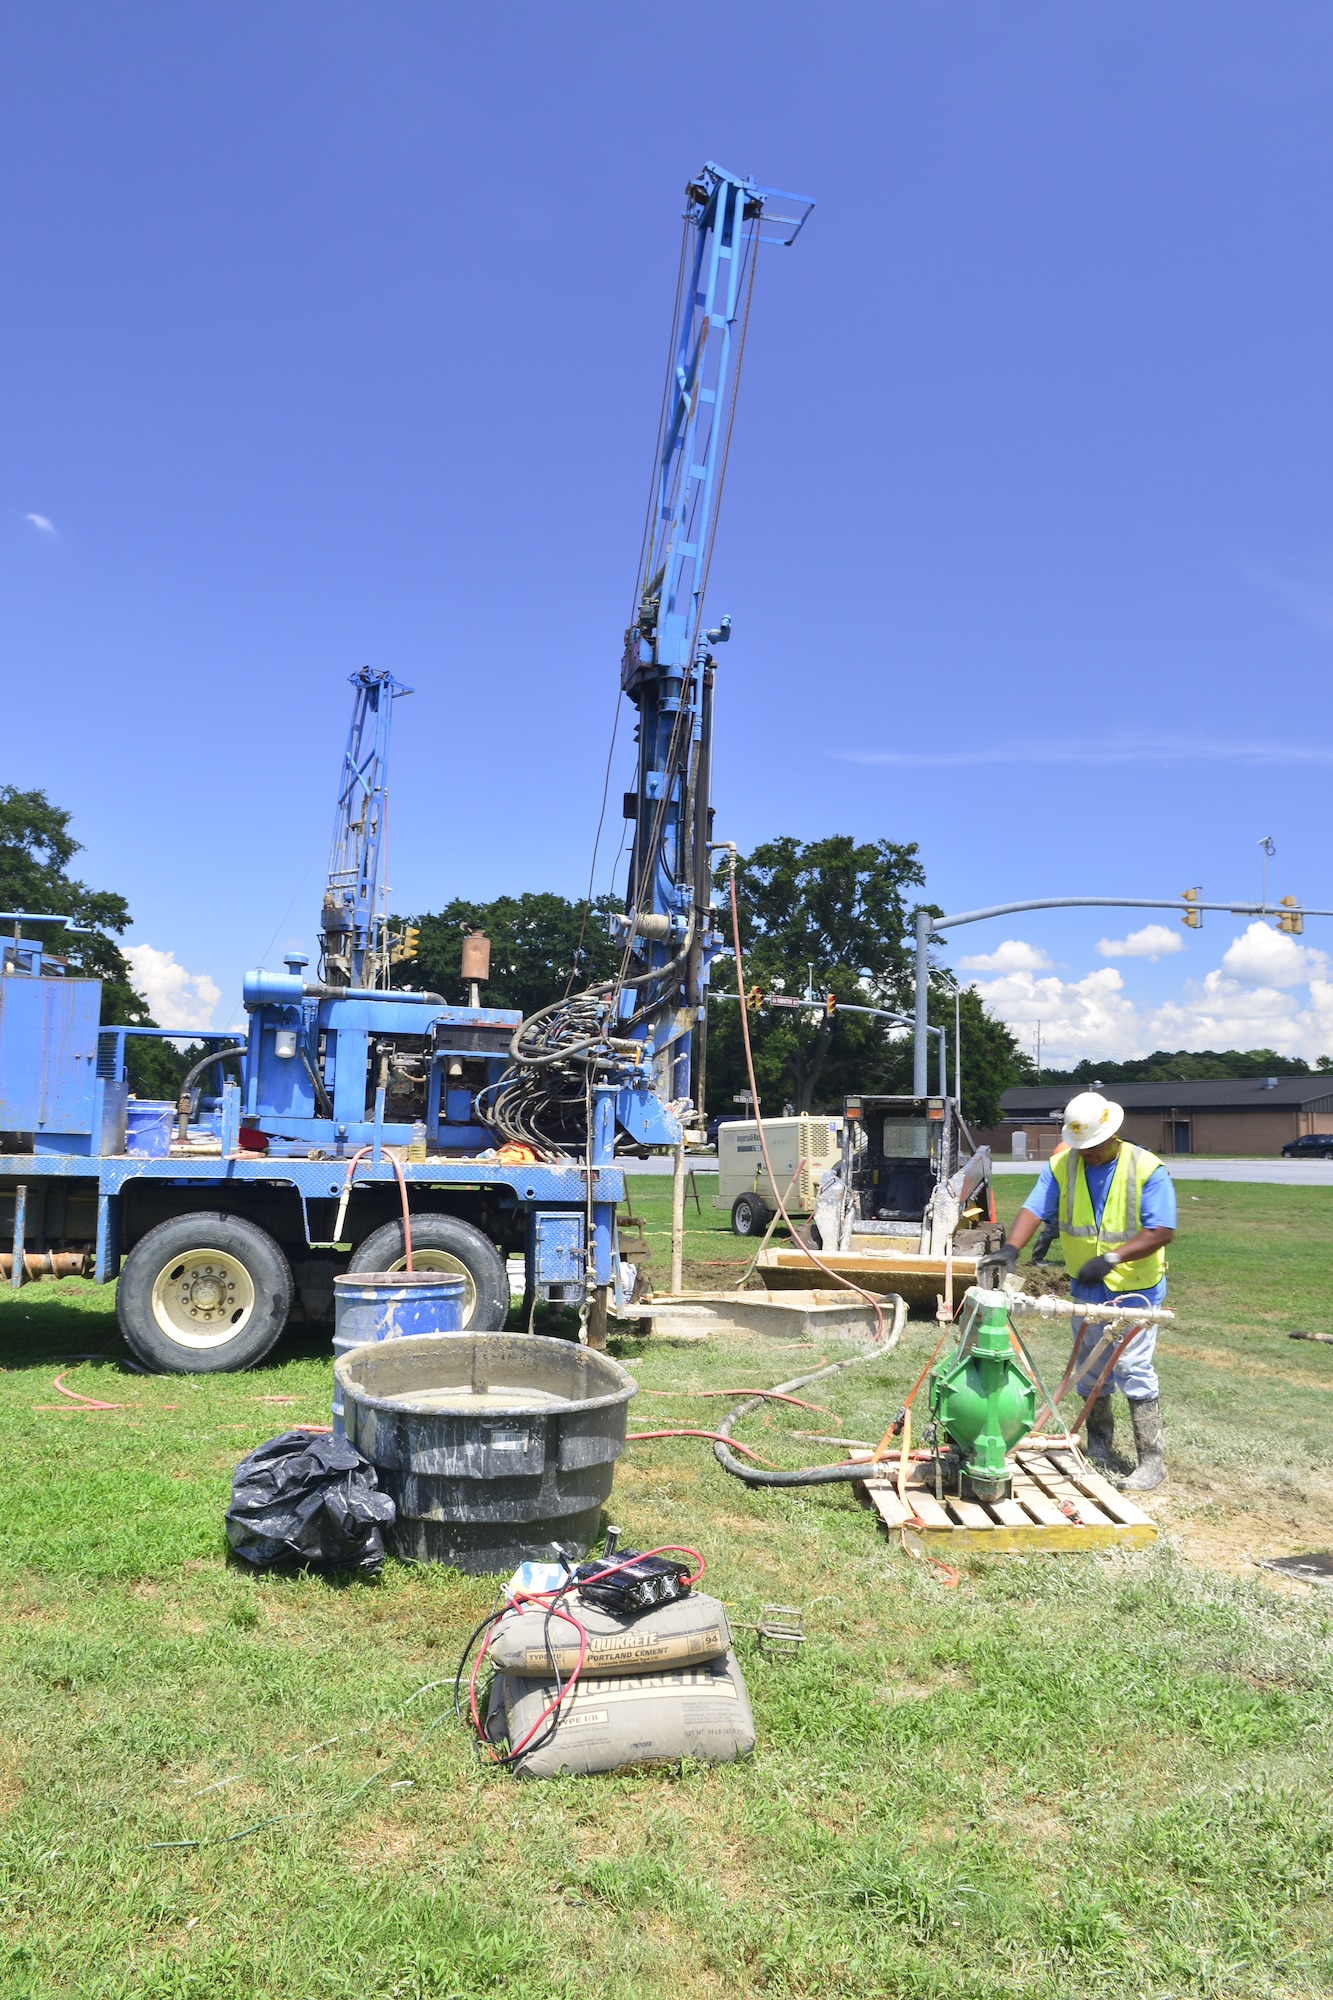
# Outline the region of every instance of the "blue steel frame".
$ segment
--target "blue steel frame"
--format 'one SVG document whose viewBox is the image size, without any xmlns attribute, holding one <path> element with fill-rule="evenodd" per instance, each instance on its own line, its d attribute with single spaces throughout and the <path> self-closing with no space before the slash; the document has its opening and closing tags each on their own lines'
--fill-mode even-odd
<svg viewBox="0 0 1333 2000">
<path fill-rule="evenodd" d="M 340 1159 L 268 1158 L 254 1155 L 171 1159 L 34 1154 L 0 1156 L 0 1193 L 16 1192 L 16 1237 L 23 1226 L 26 1195 L 36 1182 L 62 1178 L 97 1183 L 98 1205 L 95 1282 L 104 1283 L 116 1275 L 119 1265 L 120 1197 L 134 1182 L 174 1186 L 267 1186 L 294 1190 L 301 1200 L 308 1248 L 332 1247 L 311 1233 L 309 1203 L 341 1196 L 346 1176 L 346 1162 Z M 598 1170 L 589 1178 L 582 1166 L 533 1163 L 509 1166 L 475 1160 L 436 1160 L 403 1166 L 408 1184 L 455 1192 L 499 1191 L 520 1209 L 555 1212 L 583 1224 L 589 1200 L 608 1221 L 606 1229 L 594 1229 L 598 1284 L 613 1282 L 610 1220 L 624 1194 L 624 1174 L 617 1166 Z M 358 1191 L 373 1185 L 392 1191 L 397 1184 L 390 1161 L 362 1162 L 353 1181 L 353 1214 Z"/>
</svg>

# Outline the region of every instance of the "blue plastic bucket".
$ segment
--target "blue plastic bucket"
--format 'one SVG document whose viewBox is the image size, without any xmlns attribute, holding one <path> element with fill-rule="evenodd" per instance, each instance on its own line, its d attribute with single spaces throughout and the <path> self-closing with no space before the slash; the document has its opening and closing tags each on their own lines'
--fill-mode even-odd
<svg viewBox="0 0 1333 2000">
<path fill-rule="evenodd" d="M 333 1346 L 335 1359 L 356 1347 L 405 1336 L 461 1333 L 466 1280 L 460 1272 L 414 1271 L 348 1273 L 335 1277 L 335 1329 Z M 335 1377 L 332 1426 L 336 1435 L 345 1435 L 340 1391 Z"/>
<path fill-rule="evenodd" d="M 172 1130 L 178 1109 L 172 1102 L 129 1098 L 126 1108 L 126 1154 L 158 1158 L 168 1156 Z"/>
</svg>

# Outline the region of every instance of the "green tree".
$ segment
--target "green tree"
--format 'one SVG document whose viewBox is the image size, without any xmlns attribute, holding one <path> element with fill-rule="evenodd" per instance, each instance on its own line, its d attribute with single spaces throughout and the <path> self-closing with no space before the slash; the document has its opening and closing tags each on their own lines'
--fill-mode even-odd
<svg viewBox="0 0 1333 2000">
<path fill-rule="evenodd" d="M 114 892 L 94 890 L 70 875 L 69 866 L 82 847 L 69 832 L 71 813 L 51 803 L 45 792 L 0 785 L 0 908 L 58 914 L 92 933 L 84 936 L 57 926 L 42 926 L 40 936 L 49 955 L 71 961 L 71 972 L 102 980 L 100 1019 L 104 1025 L 154 1026 L 145 998 L 133 988 L 129 966 L 113 935 L 124 932 L 131 920 L 126 900 Z M 131 1086 L 141 1096 L 171 1097 L 194 1052 L 184 1057 L 162 1043 L 135 1040 L 127 1042 L 127 1064 Z"/>
<path fill-rule="evenodd" d="M 924 879 L 915 844 L 857 841 L 839 834 L 805 844 L 786 836 L 760 845 L 735 865 L 746 986 L 771 994 L 833 993 L 836 1002 L 911 1013 L 915 977 L 910 923 Z M 766 1110 L 838 1110 L 845 1094 L 911 1092 L 912 1062 L 911 1031 L 876 1018 L 844 1012 L 838 1004 L 830 1015 L 767 1008 L 749 1015 L 757 1083 Z M 971 1122 L 995 1122 L 1002 1091 L 1023 1078 L 1026 1064 L 1006 1026 L 987 1013 L 974 990 L 961 993 L 964 1114 Z M 710 1003 L 707 1093 L 710 1114 L 733 1112 L 737 1095 L 747 1087 L 738 1003 L 717 997 Z M 954 1021 L 953 986 L 946 971 L 937 967 L 930 986 L 929 1019 L 944 1025 L 952 1048 Z M 717 869 L 722 934 L 730 938 L 729 866 Z M 720 955 L 713 976 L 717 991 L 735 990 L 733 953 Z M 932 1036 L 931 1087 L 938 1074 Z"/>
<path fill-rule="evenodd" d="M 467 1000 L 461 969 L 462 942 L 467 930 L 483 928 L 491 943 L 491 974 L 480 995 L 484 1006 L 519 1009 L 526 1016 L 559 999 L 564 994 L 615 976 L 623 949 L 609 937 L 608 917 L 624 908 L 618 898 L 601 895 L 589 907 L 549 892 L 530 892 L 485 902 L 456 897 L 439 912 L 414 918 L 420 933 L 415 958 L 403 969 L 413 985 L 440 992 L 447 1000 Z"/>
<path fill-rule="evenodd" d="M 836 835 L 808 843 L 784 836 L 762 844 L 736 861 L 736 892 L 747 988 L 789 996 L 833 993 L 837 1001 L 904 1010 L 912 985 L 908 892 L 925 882 L 915 844 L 857 843 L 850 836 Z M 757 1085 L 765 1108 L 777 1112 L 788 1101 L 799 1112 L 838 1105 L 846 1092 L 877 1090 L 895 1063 L 884 1023 L 861 1015 L 813 1015 L 769 1008 L 750 1017 Z M 731 1112 L 735 1095 L 747 1087 L 738 1004 L 717 998 L 709 1005 L 708 1110 Z M 717 868 L 722 935 L 730 941 L 729 865 Z M 734 955 L 726 951 L 717 961 L 712 982 L 718 991 L 735 991 Z"/>
<path fill-rule="evenodd" d="M 1043 1068 L 1042 1083 L 1065 1084 L 1077 1088 L 1086 1088 L 1097 1083 L 1162 1082 L 1177 1080 L 1240 1079 L 1268 1076 L 1304 1076 L 1312 1074 L 1311 1065 L 1301 1058 L 1280 1056 L 1271 1049 L 1232 1051 L 1157 1051 L 1148 1056 L 1121 1061 L 1084 1059 L 1069 1071 L 1059 1072 Z M 1318 1070 L 1333 1066 L 1328 1057 L 1319 1057 L 1314 1068 Z"/>
</svg>

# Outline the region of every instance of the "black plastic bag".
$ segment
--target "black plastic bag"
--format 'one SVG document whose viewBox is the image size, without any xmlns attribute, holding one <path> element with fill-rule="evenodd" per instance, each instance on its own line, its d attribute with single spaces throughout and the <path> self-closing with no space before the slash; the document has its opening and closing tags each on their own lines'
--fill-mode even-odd
<svg viewBox="0 0 1333 2000">
<path fill-rule="evenodd" d="M 344 1437 L 291 1430 L 258 1447 L 236 1466 L 225 1528 L 235 1554 L 256 1567 L 300 1566 L 377 1575 L 385 1554 L 380 1526 L 394 1522 L 395 1508 L 390 1496 L 378 1490 L 376 1471 Z"/>
</svg>

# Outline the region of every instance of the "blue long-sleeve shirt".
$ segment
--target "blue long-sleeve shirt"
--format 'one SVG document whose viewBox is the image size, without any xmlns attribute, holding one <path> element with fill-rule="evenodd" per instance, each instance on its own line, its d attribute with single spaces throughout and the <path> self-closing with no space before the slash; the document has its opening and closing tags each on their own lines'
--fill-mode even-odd
<svg viewBox="0 0 1333 2000">
<path fill-rule="evenodd" d="M 1176 1228 L 1177 1210 L 1175 1187 L 1164 1165 L 1157 1167 L 1140 1190 L 1140 1226 L 1145 1229 Z M 1059 1186 L 1048 1162 L 1023 1207 L 1046 1223 L 1058 1219 L 1060 1195 Z M 1115 1157 L 1103 1163 L 1083 1162 L 1095 1218 L 1100 1223 L 1116 1162 Z M 1080 1285 L 1071 1271 L 1072 1296 L 1077 1302 L 1101 1303 L 1127 1296 L 1113 1291 L 1104 1283 L 1092 1286 Z M 1131 1296 L 1158 1305 L 1166 1295 L 1165 1277 L 1154 1286 Z"/>
</svg>

